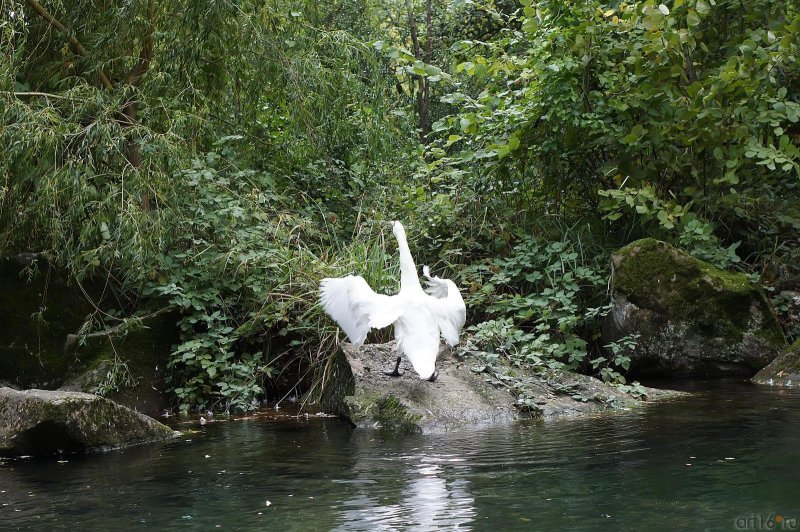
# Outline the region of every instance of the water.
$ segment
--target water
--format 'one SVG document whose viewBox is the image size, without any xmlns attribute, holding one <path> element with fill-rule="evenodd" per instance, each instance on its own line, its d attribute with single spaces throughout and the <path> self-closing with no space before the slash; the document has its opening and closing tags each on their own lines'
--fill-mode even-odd
<svg viewBox="0 0 800 532">
<path fill-rule="evenodd" d="M 132 529 L 369 530 L 455 528 L 486 530 L 617 529 L 690 529 L 695 530 L 766 529 L 773 514 L 784 518 L 775 530 L 800 529 L 800 390 L 763 389 L 737 382 L 697 383 L 698 395 L 628 413 L 427 436 L 389 437 L 353 430 L 336 419 L 292 418 L 281 420 L 250 419 L 212 423 L 178 441 L 100 455 L 10 461 L 0 466 L 0 529 L 127 530 Z"/>
</svg>

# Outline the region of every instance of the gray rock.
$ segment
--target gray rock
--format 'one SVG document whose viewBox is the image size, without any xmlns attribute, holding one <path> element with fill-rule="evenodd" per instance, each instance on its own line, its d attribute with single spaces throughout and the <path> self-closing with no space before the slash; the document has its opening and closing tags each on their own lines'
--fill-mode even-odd
<svg viewBox="0 0 800 532">
<path fill-rule="evenodd" d="M 398 433 L 431 433 L 510 422 L 520 419 L 568 417 L 622 407 L 632 407 L 641 403 L 619 390 L 591 377 L 564 372 L 550 372 L 546 375 L 537 375 L 498 363 L 491 372 L 455 355 L 448 349 L 442 351 L 437 362 L 438 377 L 435 382 L 421 380 L 404 358 L 401 364 L 401 377 L 390 377 L 383 373 L 393 369 L 396 358 L 392 343 L 361 346 L 357 349 L 345 343 L 332 360 L 321 402 L 324 411 L 346 417 L 355 427 L 378 429 Z M 675 392 L 648 389 L 650 399 L 676 396 Z M 525 396 L 525 405 L 519 402 L 521 394 Z"/>
<path fill-rule="evenodd" d="M 99 396 L 78 392 L 35 390 L 18 391 L 8 388 L 0 388 L 0 454 L 12 455 L 29 454 L 50 454 L 61 451 L 67 452 L 100 450 L 171 439 L 179 433 L 151 418 Z"/>
<path fill-rule="evenodd" d="M 758 384 L 762 384 L 778 386 L 793 387 L 800 386 L 800 339 L 791 346 L 785 350 L 768 365 L 760 371 L 753 377 L 752 381 Z"/>
<path fill-rule="evenodd" d="M 633 333 L 641 334 L 635 351 L 630 354 L 632 375 L 691 376 L 752 374 L 767 365 L 785 346 L 785 341 L 779 324 L 762 291 L 743 274 L 721 270 L 665 243 L 652 239 L 644 239 L 632 243 L 618 251 L 611 259 L 614 267 L 613 288 L 613 306 L 604 323 L 602 340 L 605 345 Z"/>
</svg>

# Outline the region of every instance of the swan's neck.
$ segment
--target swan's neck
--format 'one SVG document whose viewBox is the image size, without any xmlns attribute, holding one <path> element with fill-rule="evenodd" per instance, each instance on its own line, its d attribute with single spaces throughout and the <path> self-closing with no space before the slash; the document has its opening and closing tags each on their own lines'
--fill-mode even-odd
<svg viewBox="0 0 800 532">
<path fill-rule="evenodd" d="M 405 234 L 397 235 L 399 252 L 401 279 L 400 291 L 416 290 L 422 291 L 422 289 L 417 273 L 415 264 L 409 248 Z"/>
</svg>

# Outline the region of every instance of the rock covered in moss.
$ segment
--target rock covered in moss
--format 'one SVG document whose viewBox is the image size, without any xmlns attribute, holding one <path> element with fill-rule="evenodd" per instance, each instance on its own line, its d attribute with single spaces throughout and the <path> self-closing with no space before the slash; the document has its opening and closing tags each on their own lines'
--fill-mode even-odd
<svg viewBox="0 0 800 532">
<path fill-rule="evenodd" d="M 524 372 L 518 368 L 498 365 L 493 373 L 477 365 L 474 360 L 457 358 L 448 348 L 441 352 L 437 361 L 438 377 L 435 383 L 420 379 L 404 358 L 401 364 L 402 377 L 389 377 L 384 372 L 393 370 L 396 356 L 393 343 L 363 346 L 359 349 L 345 343 L 334 357 L 328 369 L 328 378 L 321 401 L 322 410 L 348 418 L 355 427 L 377 429 L 393 433 L 420 433 L 443 432 L 461 428 L 507 423 L 519 419 L 564 417 L 622 407 L 634 406 L 639 402 L 617 389 L 591 377 L 564 372 L 551 372 L 548 376 Z M 650 389 L 650 398 L 667 397 L 673 394 Z M 524 405 L 519 403 L 524 387 Z"/>
<path fill-rule="evenodd" d="M 785 345 L 782 331 L 762 291 L 743 274 L 721 270 L 663 242 L 652 239 L 644 239 L 632 243 L 618 251 L 613 257 L 613 306 L 604 323 L 603 340 L 606 344 L 633 333 L 640 333 L 637 347 L 631 355 L 631 370 L 638 375 L 693 376 L 736 374 L 752 374 L 767 365 Z"/>
<path fill-rule="evenodd" d="M 762 384 L 791 387 L 800 386 L 800 339 L 793 344 L 793 345 L 786 349 L 767 366 L 757 373 L 752 380 L 758 384 Z"/>
<path fill-rule="evenodd" d="M 101 331 L 82 336 L 69 335 L 64 346 L 65 357 L 71 361 L 65 381 L 59 389 L 63 391 L 101 392 L 107 398 L 144 413 L 157 414 L 169 404 L 163 392 L 166 388 L 164 378 L 172 346 L 180 341 L 176 324 L 180 315 L 174 310 L 167 309 L 131 323 L 124 327 Z"/>
<path fill-rule="evenodd" d="M 106 449 L 157 441 L 165 441 L 179 434 L 155 420 L 114 402 L 94 395 L 77 392 L 35 390 L 18 391 L 8 388 L 0 388 L 0 453 L 8 455 L 33 454 L 50 454 L 61 451 L 68 452 Z"/>
</svg>

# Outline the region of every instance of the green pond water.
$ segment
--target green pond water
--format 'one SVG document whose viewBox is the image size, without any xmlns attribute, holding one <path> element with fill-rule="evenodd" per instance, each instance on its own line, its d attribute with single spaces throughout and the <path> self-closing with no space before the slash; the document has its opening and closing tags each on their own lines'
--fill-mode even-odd
<svg viewBox="0 0 800 532">
<path fill-rule="evenodd" d="M 213 422 L 174 442 L 93 455 L 7 460 L 0 465 L 0 528 L 56 530 L 216 529 L 251 530 L 374 530 L 459 528 L 479 530 L 542 530 L 565 529 L 666 530 L 800 529 L 800 390 L 761 388 L 738 381 L 689 384 L 696 395 L 621 414 L 428 435 L 394 437 L 354 430 L 337 419 L 289 417 L 280 420 L 246 419 Z"/>
</svg>

